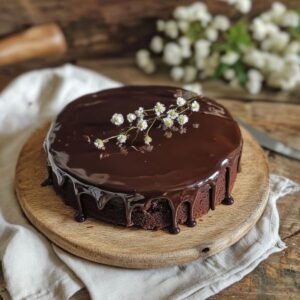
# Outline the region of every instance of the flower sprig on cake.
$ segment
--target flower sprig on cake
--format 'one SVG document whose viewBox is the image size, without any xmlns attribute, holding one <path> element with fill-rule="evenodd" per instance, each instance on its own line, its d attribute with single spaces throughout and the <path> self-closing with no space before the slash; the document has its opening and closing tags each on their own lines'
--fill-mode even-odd
<svg viewBox="0 0 300 300">
<path fill-rule="evenodd" d="M 118 134 L 104 139 L 99 138 L 95 139 L 94 144 L 97 149 L 101 150 L 105 150 L 105 144 L 113 140 L 115 141 L 117 145 L 121 147 L 128 142 L 134 132 L 134 137 L 132 142 L 136 139 L 139 134 L 143 134 L 144 145 L 151 146 L 152 139 L 150 132 L 155 125 L 165 131 L 169 129 L 178 129 L 178 125 L 182 130 L 184 125 L 188 123 L 189 119 L 189 114 L 193 112 L 198 112 L 200 109 L 200 105 L 195 96 L 189 98 L 185 98 L 181 95 L 176 95 L 174 103 L 171 103 L 168 107 L 164 104 L 158 101 L 153 108 L 147 109 L 140 107 L 132 113 L 128 113 L 125 118 L 122 113 L 114 113 L 110 120 L 115 126 L 120 127 L 127 123 L 127 126 L 121 129 Z"/>
</svg>

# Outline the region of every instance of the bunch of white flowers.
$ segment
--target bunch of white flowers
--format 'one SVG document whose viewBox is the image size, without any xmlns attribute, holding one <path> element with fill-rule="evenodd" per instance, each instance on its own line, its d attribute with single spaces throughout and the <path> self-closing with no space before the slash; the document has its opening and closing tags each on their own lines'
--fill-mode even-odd
<svg viewBox="0 0 300 300">
<path fill-rule="evenodd" d="M 184 98 L 180 89 L 177 96 L 176 94 L 174 103 L 171 103 L 168 108 L 162 102 L 156 102 L 153 108 L 147 109 L 140 107 L 133 113 L 128 113 L 126 117 L 129 125 L 121 130 L 119 134 L 104 139 L 96 138 L 94 141 L 94 146 L 100 150 L 105 150 L 105 144 L 112 140 L 116 140 L 116 144 L 121 147 L 129 140 L 130 134 L 134 131 L 136 132 L 134 140 L 136 139 L 139 133 L 143 133 L 144 144 L 149 146 L 153 140 L 149 134 L 151 129 L 156 124 L 159 129 L 161 125 L 164 130 L 171 129 L 175 130 L 177 123 L 183 130 L 183 126 L 190 120 L 186 113 L 189 112 L 191 113 L 200 111 L 200 105 L 197 100 L 197 96 L 192 96 L 189 98 Z M 110 122 L 117 126 L 122 125 L 125 121 L 124 116 L 120 113 L 114 113 Z"/>
<path fill-rule="evenodd" d="M 194 83 L 190 87 L 198 81 L 206 79 L 222 79 L 229 82 L 233 86 L 243 86 L 252 94 L 258 94 L 264 85 L 270 87 L 289 91 L 297 88 L 300 83 L 300 10 L 292 10 L 278 2 L 274 2 L 270 9 L 260 14 L 252 20 L 247 20 L 243 17 L 233 23 L 224 15 L 212 15 L 205 4 L 200 1 L 190 5 L 177 7 L 173 12 L 173 18 L 169 20 L 157 20 L 157 34 L 150 40 L 150 50 L 142 49 L 137 52 L 137 63 L 140 68 L 147 73 L 153 73 L 156 69 L 156 62 L 169 66 L 171 78 L 175 81 L 182 81 L 186 83 Z M 251 0 L 222 0 L 233 6 L 244 14 L 249 12 L 251 8 Z"/>
<path fill-rule="evenodd" d="M 222 0 L 220 1 L 226 2 L 230 5 L 232 5 L 240 12 L 244 14 L 249 13 L 251 9 L 252 5 L 252 1 L 250 0 Z"/>
</svg>

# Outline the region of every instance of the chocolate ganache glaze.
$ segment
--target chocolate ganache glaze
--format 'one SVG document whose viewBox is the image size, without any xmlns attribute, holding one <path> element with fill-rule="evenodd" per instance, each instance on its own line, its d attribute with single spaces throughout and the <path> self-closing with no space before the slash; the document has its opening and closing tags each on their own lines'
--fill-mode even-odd
<svg viewBox="0 0 300 300">
<path fill-rule="evenodd" d="M 178 224 L 196 225 L 196 219 L 220 203 L 232 204 L 233 200 L 230 195 L 239 165 L 242 148 L 242 140 L 239 127 L 225 108 L 211 99 L 177 88 L 160 86 L 125 86 L 83 96 L 68 104 L 53 123 L 46 138 L 44 146 L 48 157 L 49 178 L 46 183 L 53 183 L 55 191 L 61 195 L 65 203 L 76 209 L 75 219 L 82 222 L 88 216 L 121 225 L 142 227 L 146 229 L 157 229 L 169 227 L 171 232 L 179 233 Z M 189 121 L 182 130 L 165 131 L 161 126 L 152 126 L 150 133 L 153 140 L 151 148 L 144 146 L 143 133 L 139 133 L 134 142 L 127 144 L 126 149 L 122 149 L 113 142 L 107 143 L 105 151 L 99 150 L 93 145 L 96 138 L 104 139 L 120 133 L 120 127 L 114 126 L 110 120 L 114 113 L 121 113 L 125 116 L 139 107 L 152 108 L 158 100 L 167 106 L 176 102 L 176 95 L 182 95 L 185 99 L 193 97 L 200 103 L 200 111 L 188 113 Z"/>
</svg>

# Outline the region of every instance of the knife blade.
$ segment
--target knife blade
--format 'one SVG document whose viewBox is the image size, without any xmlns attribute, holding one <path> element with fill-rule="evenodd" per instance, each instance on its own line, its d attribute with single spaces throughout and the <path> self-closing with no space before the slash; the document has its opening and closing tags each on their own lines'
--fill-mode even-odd
<svg viewBox="0 0 300 300">
<path fill-rule="evenodd" d="M 299 151 L 288 146 L 283 143 L 276 140 L 276 139 L 272 138 L 267 134 L 259 130 L 239 119 L 238 118 L 238 123 L 240 124 L 250 132 L 259 143 L 262 147 L 263 147 L 279 154 L 293 159 L 300 160 L 300 151 Z"/>
</svg>

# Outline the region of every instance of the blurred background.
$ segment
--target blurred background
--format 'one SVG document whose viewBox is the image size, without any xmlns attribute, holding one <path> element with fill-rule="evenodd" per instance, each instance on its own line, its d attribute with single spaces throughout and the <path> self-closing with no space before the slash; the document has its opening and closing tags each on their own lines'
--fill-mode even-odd
<svg viewBox="0 0 300 300">
<path fill-rule="evenodd" d="M 128 0 L 124 1 L 112 0 L 89 0 L 85 1 L 75 0 L 62 1 L 56 0 L 1 0 L 0 5 L 0 84 L 2 88 L 14 77 L 26 71 L 47 67 L 53 67 L 68 62 L 93 69 L 101 72 L 125 83 L 146 83 L 150 79 L 152 83 L 171 83 L 166 66 L 162 66 L 153 76 L 145 75 L 136 68 L 135 54 L 139 49 L 148 48 L 152 37 L 157 34 L 157 20 L 170 20 L 174 14 L 176 7 L 195 3 L 195 1 L 181 1 L 177 0 L 159 1 L 148 1 Z M 270 10 L 275 1 L 243 0 L 213 1 L 202 1 L 212 16 L 221 15 L 227 16 L 232 23 L 243 20 L 251 33 L 251 20 L 266 10 Z M 224 81 L 218 83 L 197 78 L 197 82 L 202 81 L 205 93 L 214 97 L 221 97 L 254 99 L 271 98 L 276 101 L 297 102 L 297 92 L 281 93 L 265 88 L 259 96 L 248 93 L 233 84 L 229 86 Z M 296 0 L 285 0 L 281 2 L 288 9 L 299 9 L 300 3 Z M 252 6 L 247 9 L 247 5 L 252 2 Z M 202 24 L 204 29 L 209 25 Z M 184 32 L 180 35 L 185 36 Z"/>
</svg>

